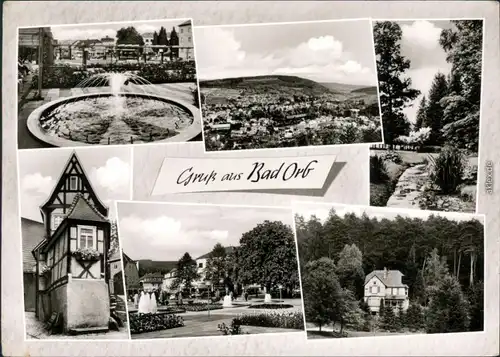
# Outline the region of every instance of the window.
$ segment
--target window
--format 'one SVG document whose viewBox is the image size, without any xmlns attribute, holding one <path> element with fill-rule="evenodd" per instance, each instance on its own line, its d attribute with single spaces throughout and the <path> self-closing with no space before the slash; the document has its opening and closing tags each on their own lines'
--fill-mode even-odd
<svg viewBox="0 0 500 357">
<path fill-rule="evenodd" d="M 371 293 L 374 294 L 378 294 L 380 292 L 380 288 L 377 286 L 372 286 L 370 290 Z"/>
<path fill-rule="evenodd" d="M 79 249 L 86 248 L 96 249 L 96 228 L 91 226 L 79 226 L 78 229 L 79 234 L 78 235 L 78 247 Z"/>
<path fill-rule="evenodd" d="M 183 33 L 183 28 L 181 28 L 180 31 L 180 33 Z"/>
<path fill-rule="evenodd" d="M 74 176 L 71 176 L 70 179 L 70 190 L 75 191 L 73 190 L 78 190 L 78 177 Z"/>
<path fill-rule="evenodd" d="M 191 42 L 191 37 L 188 37 L 188 41 Z"/>
<path fill-rule="evenodd" d="M 114 269 L 117 269 L 118 265 L 116 264 L 114 264 Z"/>
<path fill-rule="evenodd" d="M 199 263 L 198 266 L 199 268 L 203 268 L 203 263 Z"/>
<path fill-rule="evenodd" d="M 62 214 L 53 214 L 52 217 L 52 230 L 56 230 L 63 220 L 64 218 Z"/>
</svg>

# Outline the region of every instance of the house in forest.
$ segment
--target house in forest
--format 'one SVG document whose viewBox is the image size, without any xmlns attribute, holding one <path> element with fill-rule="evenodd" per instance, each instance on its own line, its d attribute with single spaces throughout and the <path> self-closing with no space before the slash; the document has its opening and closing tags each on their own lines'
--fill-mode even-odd
<svg viewBox="0 0 500 357">
<path fill-rule="evenodd" d="M 365 277 L 364 290 L 364 300 L 368 305 L 371 313 L 375 315 L 379 314 L 380 306 L 385 306 L 389 305 L 393 307 L 396 313 L 397 313 L 400 307 L 405 311 L 407 310 L 409 305 L 408 285 L 402 283 L 402 278 L 404 275 L 398 270 L 389 270 L 385 268 L 382 270 L 374 270 Z"/>
<path fill-rule="evenodd" d="M 36 317 L 42 321 L 52 320 L 55 315 L 65 333 L 78 333 L 107 331 L 110 314 L 110 292 L 108 286 L 110 279 L 109 253 L 111 225 L 108 218 L 108 208 L 97 196 L 76 154 L 73 153 L 64 167 L 55 187 L 44 204 L 40 206 L 43 226 L 23 218 L 23 257 L 26 274 L 25 285 L 25 310 L 34 308 Z M 25 249 L 30 249 L 31 257 Z M 28 270 L 33 271 L 29 277 Z"/>
</svg>

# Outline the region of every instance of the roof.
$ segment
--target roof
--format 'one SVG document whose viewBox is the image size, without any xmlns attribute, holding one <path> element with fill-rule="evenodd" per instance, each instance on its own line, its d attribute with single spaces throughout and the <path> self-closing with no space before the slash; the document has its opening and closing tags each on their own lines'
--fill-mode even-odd
<svg viewBox="0 0 500 357">
<path fill-rule="evenodd" d="M 111 255 L 109 258 L 109 262 L 117 261 L 120 260 L 120 253 L 118 249 L 116 249 Z"/>
<path fill-rule="evenodd" d="M 42 242 L 44 241 L 45 229 L 43 223 L 38 222 L 27 218 L 21 217 L 22 246 L 23 262 L 23 272 L 33 272 L 36 265 L 36 261 L 32 253 L 33 249 Z"/>
<path fill-rule="evenodd" d="M 133 260 L 126 254 L 122 251 L 122 255 L 123 257 L 124 263 L 131 263 L 135 264 L 135 261 Z"/>
<path fill-rule="evenodd" d="M 86 172 L 78 156 L 74 150 L 61 170 L 56 184 L 51 191 L 50 195 L 48 197 L 40 207 L 42 209 L 52 201 L 54 197 L 57 193 L 56 190 L 68 167 L 68 166 L 72 164 L 73 158 L 75 159 L 84 176 L 86 177 L 86 180 L 90 190 L 94 193 L 96 199 L 101 206 L 108 212 L 108 207 L 104 204 L 98 196 L 91 182 L 88 178 L 89 177 Z"/>
<path fill-rule="evenodd" d="M 144 259 L 140 259 L 139 261 L 138 259 L 139 266 L 139 270 L 142 272 L 156 272 L 165 273 L 170 271 L 175 267 L 177 266 L 177 261 L 156 261 Z"/>
<path fill-rule="evenodd" d="M 72 205 L 70 206 L 68 214 L 67 213 L 66 218 L 71 219 L 82 220 L 87 221 L 108 222 L 108 219 L 104 216 L 86 199 L 81 194 L 77 194 L 74 199 Z"/>
<path fill-rule="evenodd" d="M 153 37 L 154 35 L 154 33 L 152 32 L 145 32 L 147 33 L 143 33 L 142 36 L 145 37 Z"/>
<path fill-rule="evenodd" d="M 184 22 L 177 26 L 181 27 L 186 26 L 191 26 L 192 22 L 191 24 L 191 20 L 188 20 Z"/>
<path fill-rule="evenodd" d="M 226 254 L 228 254 L 232 253 L 235 249 L 235 247 L 231 246 L 227 246 L 229 247 L 224 247 Z M 196 260 L 201 259 L 208 259 L 210 256 L 211 252 L 210 252 L 196 258 Z"/>
<path fill-rule="evenodd" d="M 146 279 L 154 279 L 163 280 L 163 274 L 159 273 L 160 272 L 157 272 L 153 273 L 147 273 L 138 280 L 142 281 Z"/>
<path fill-rule="evenodd" d="M 398 270 L 386 270 L 387 274 L 387 277 L 385 277 L 385 270 L 374 270 L 365 277 L 365 285 L 375 276 L 387 287 L 407 287 L 407 285 L 402 283 L 402 278 L 404 275 Z"/>
</svg>

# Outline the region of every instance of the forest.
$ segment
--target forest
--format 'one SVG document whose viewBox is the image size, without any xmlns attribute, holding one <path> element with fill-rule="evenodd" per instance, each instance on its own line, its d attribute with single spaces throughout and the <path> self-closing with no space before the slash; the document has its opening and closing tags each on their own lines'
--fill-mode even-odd
<svg viewBox="0 0 500 357">
<path fill-rule="evenodd" d="M 307 219 L 299 215 L 295 217 L 306 321 L 320 327 L 333 325 L 340 327 L 340 331 L 333 330 L 333 337 L 348 337 L 351 331 L 413 333 L 436 333 L 474 331 L 483 331 L 484 226 L 479 220 L 473 219 L 456 221 L 439 215 L 431 215 L 426 219 L 398 216 L 393 219 L 369 217 L 365 212 L 361 217 L 349 212 L 341 217 L 332 209 L 324 223 L 313 215 Z M 363 300 L 365 276 L 375 270 L 385 269 L 400 271 L 403 275 L 403 283 L 409 286 L 409 307 L 407 311 L 395 311 L 391 308 L 383 308 L 380 315 L 372 316 Z"/>
</svg>

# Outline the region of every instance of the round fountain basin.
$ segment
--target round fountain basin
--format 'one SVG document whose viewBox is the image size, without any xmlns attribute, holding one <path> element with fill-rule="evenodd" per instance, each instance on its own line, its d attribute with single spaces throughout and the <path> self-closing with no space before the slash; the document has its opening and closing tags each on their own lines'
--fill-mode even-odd
<svg viewBox="0 0 500 357">
<path fill-rule="evenodd" d="M 38 139 L 52 146 L 61 147 L 95 145 L 136 144 L 145 143 L 182 142 L 188 141 L 201 133 L 201 123 L 199 109 L 192 105 L 179 100 L 143 93 L 121 92 L 117 94 L 107 93 L 95 93 L 63 98 L 48 103 L 38 108 L 29 115 L 27 122 L 28 130 Z"/>
</svg>

